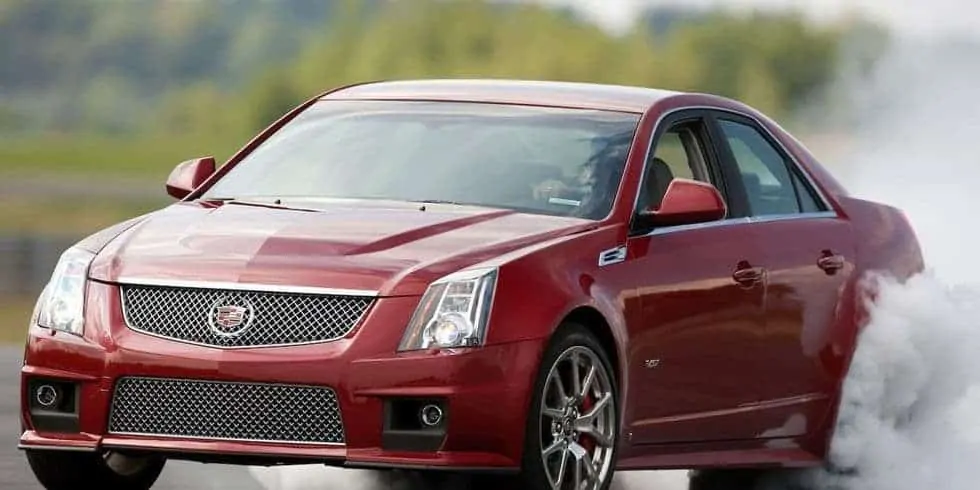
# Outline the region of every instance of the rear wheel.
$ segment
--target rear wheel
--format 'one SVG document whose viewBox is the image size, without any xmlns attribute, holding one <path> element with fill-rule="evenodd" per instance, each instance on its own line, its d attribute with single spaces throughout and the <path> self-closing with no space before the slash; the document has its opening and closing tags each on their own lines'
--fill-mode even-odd
<svg viewBox="0 0 980 490">
<path fill-rule="evenodd" d="M 102 453 L 32 450 L 27 450 L 26 455 L 30 466 L 36 477 L 43 487 L 48 490 L 76 490 L 80 485 L 104 490 L 149 490 L 159 477 L 165 464 L 165 459 L 154 456 L 136 456 L 110 451 Z"/>
<path fill-rule="evenodd" d="M 612 480 L 619 430 L 619 396 L 613 369 L 608 356 L 594 335 L 581 325 L 569 323 L 562 325 L 545 354 L 538 374 L 528 422 L 523 461 L 524 485 L 533 490 L 607 490 Z"/>
</svg>

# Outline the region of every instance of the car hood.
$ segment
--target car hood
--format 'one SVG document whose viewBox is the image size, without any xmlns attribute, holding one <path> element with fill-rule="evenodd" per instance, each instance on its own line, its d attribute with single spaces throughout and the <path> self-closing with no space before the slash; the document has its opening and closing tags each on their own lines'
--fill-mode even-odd
<svg viewBox="0 0 980 490">
<path fill-rule="evenodd" d="M 477 207 L 436 204 L 395 203 L 376 201 L 320 201 L 289 204 L 293 207 L 255 203 L 178 203 L 151 214 L 107 244 L 93 263 L 90 274 L 93 279 L 111 282 L 176 283 L 190 281 L 366 290 L 389 296 L 421 294 L 430 282 L 443 275 L 517 249 L 596 226 L 592 221 Z"/>
</svg>

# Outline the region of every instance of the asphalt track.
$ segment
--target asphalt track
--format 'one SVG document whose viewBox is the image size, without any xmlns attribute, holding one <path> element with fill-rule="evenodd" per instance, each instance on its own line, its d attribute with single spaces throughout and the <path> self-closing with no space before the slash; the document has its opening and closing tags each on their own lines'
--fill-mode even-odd
<svg viewBox="0 0 980 490">
<path fill-rule="evenodd" d="M 18 414 L 19 397 L 18 390 L 22 351 L 19 347 L 2 346 L 0 350 L 0 490 L 44 490 L 35 480 L 22 452 L 16 448 L 19 432 Z M 240 467 L 178 462 L 169 462 L 160 480 L 153 490 L 265 490 L 251 475 L 246 467 Z M 82 488 L 85 482 L 78 482 Z"/>
</svg>

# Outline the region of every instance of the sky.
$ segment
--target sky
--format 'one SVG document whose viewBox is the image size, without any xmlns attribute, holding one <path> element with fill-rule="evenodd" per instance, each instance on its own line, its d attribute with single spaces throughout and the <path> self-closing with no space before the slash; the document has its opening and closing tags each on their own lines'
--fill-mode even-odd
<svg viewBox="0 0 980 490">
<path fill-rule="evenodd" d="M 757 8 L 788 7 L 801 9 L 819 19 L 832 19 L 852 11 L 858 11 L 888 24 L 897 31 L 916 36 L 928 36 L 940 33 L 960 32 L 971 33 L 980 32 L 980 3 L 969 0 L 537 0 L 544 3 L 560 5 L 571 5 L 588 13 L 610 29 L 620 29 L 629 24 L 629 20 L 639 9 L 649 5 L 723 6 L 738 8 Z"/>
</svg>

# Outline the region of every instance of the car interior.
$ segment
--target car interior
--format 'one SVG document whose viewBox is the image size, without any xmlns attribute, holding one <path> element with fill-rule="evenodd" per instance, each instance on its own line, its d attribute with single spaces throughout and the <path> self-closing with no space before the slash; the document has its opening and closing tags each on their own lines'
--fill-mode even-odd
<svg viewBox="0 0 980 490">
<path fill-rule="evenodd" d="M 640 209 L 658 209 L 670 183 L 675 178 L 686 178 L 704 181 L 708 181 L 705 161 L 697 136 L 693 129 L 687 125 L 682 124 L 673 127 L 661 135 L 647 169 L 644 184 L 640 191 Z"/>
</svg>

